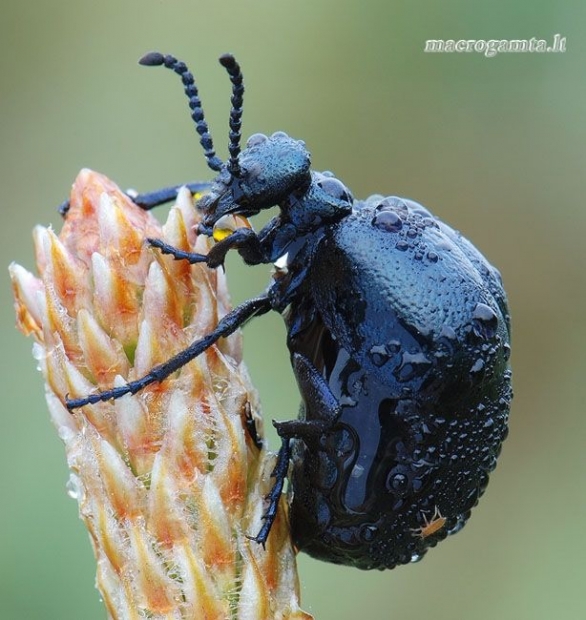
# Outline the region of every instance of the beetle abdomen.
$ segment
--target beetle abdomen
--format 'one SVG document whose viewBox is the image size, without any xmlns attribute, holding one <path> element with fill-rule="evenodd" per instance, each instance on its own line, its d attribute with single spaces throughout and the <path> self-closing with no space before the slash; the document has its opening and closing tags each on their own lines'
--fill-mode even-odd
<svg viewBox="0 0 586 620">
<path fill-rule="evenodd" d="M 291 309 L 298 322 L 289 340 L 290 350 L 308 357 L 322 375 L 342 408 L 336 424 L 311 448 L 298 441 L 293 461 L 291 519 L 295 544 L 316 557 L 365 568 L 388 568 L 420 558 L 430 546 L 462 527 L 485 488 L 506 434 L 511 393 L 508 366 L 509 337 L 505 298 L 496 272 L 471 245 L 462 246 L 459 235 L 414 203 L 395 198 L 362 202 L 359 209 L 328 231 L 313 262 L 310 275 L 312 312 L 305 311 L 304 301 Z M 310 421 L 318 415 L 306 398 L 303 415 Z"/>
</svg>

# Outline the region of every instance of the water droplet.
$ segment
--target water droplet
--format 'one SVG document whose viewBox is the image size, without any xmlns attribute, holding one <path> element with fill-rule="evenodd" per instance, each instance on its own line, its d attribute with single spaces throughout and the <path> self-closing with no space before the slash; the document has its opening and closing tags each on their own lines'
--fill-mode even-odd
<svg viewBox="0 0 586 620">
<path fill-rule="evenodd" d="M 331 448 L 335 448 L 337 457 L 344 457 L 352 453 L 355 448 L 353 437 L 346 429 L 342 429 L 334 433 L 328 435 L 327 445 Z"/>
<path fill-rule="evenodd" d="M 433 218 L 425 217 L 422 221 L 423 226 L 426 227 L 432 227 L 438 229 L 440 228 L 439 223 Z"/>
<path fill-rule="evenodd" d="M 355 478 L 359 478 L 364 475 L 365 468 L 362 465 L 356 464 L 352 470 L 351 475 L 351 477 Z"/>
<path fill-rule="evenodd" d="M 372 542 L 376 537 L 378 533 L 378 529 L 375 525 L 369 524 L 365 524 L 361 526 L 359 533 L 360 538 L 365 542 Z"/>
<path fill-rule="evenodd" d="M 482 303 L 478 303 L 475 308 L 473 314 L 473 318 L 487 322 L 496 320 L 496 315 L 494 311 L 487 305 Z"/>
<path fill-rule="evenodd" d="M 447 252 L 451 252 L 454 248 L 454 246 L 451 241 L 450 241 L 446 238 L 443 239 L 437 243 L 436 248 L 441 252 L 445 251 Z"/>
<path fill-rule="evenodd" d="M 400 495 L 404 494 L 408 490 L 409 484 L 409 479 L 404 473 L 398 472 L 394 468 L 387 477 L 386 483 L 386 487 L 389 492 L 393 492 Z"/>
<path fill-rule="evenodd" d="M 404 251 L 408 250 L 409 246 L 409 245 L 406 241 L 402 240 L 399 240 L 396 244 L 396 249 L 400 251 Z"/>
<path fill-rule="evenodd" d="M 260 162 L 255 162 L 243 168 L 245 175 L 251 180 L 257 181 L 261 177 L 263 172 L 263 168 Z"/>
<path fill-rule="evenodd" d="M 398 232 L 402 227 L 403 223 L 401 217 L 396 212 L 389 210 L 378 211 L 372 221 L 372 225 L 382 230 L 389 232 Z"/>
<path fill-rule="evenodd" d="M 457 335 L 454 329 L 448 325 L 444 324 L 440 332 L 440 337 L 444 337 L 450 340 L 455 340 L 457 339 Z"/>
<path fill-rule="evenodd" d="M 388 354 L 394 354 L 398 353 L 401 349 L 401 344 L 398 340 L 393 340 L 388 342 L 386 346 L 386 350 L 390 353 Z"/>
<path fill-rule="evenodd" d="M 470 373 L 473 374 L 477 374 L 483 371 L 485 364 L 484 360 L 480 358 L 479 357 L 470 369 Z"/>
<path fill-rule="evenodd" d="M 459 514 L 457 518 L 455 525 L 448 529 L 447 532 L 448 535 L 452 535 L 458 533 L 464 526 L 466 522 L 466 516 L 463 514 Z"/>
<path fill-rule="evenodd" d="M 475 323 L 473 328 L 476 335 L 488 338 L 493 338 L 498 327 L 498 318 L 494 310 L 484 303 L 478 303 L 475 307 L 472 316 Z"/>
<path fill-rule="evenodd" d="M 399 211 L 405 214 L 409 211 L 408 210 L 407 206 L 403 200 L 397 197 L 391 196 L 382 198 L 376 208 L 378 212 L 379 211 Z"/>
<path fill-rule="evenodd" d="M 351 195 L 349 191 L 343 183 L 334 177 L 326 177 L 317 182 L 324 192 L 336 199 L 348 202 L 351 200 Z"/>
<path fill-rule="evenodd" d="M 339 403 L 341 406 L 352 407 L 356 406 L 357 403 L 355 399 L 354 399 L 348 395 L 341 395 L 339 399 Z"/>
<path fill-rule="evenodd" d="M 393 372 L 399 381 L 408 381 L 416 377 L 424 374 L 431 365 L 431 361 L 421 352 L 413 353 L 403 352 L 402 356 L 401 365 Z"/>
<path fill-rule="evenodd" d="M 265 142 L 268 140 L 267 136 L 261 133 L 258 133 L 251 135 L 248 139 L 246 143 L 246 147 L 249 148 L 255 146 L 256 146 Z"/>
<path fill-rule="evenodd" d="M 369 351 L 370 356 L 372 361 L 374 365 L 379 367 L 385 364 L 388 360 L 390 356 L 386 349 L 385 345 L 374 345 Z"/>
<path fill-rule="evenodd" d="M 380 204 L 379 203 L 384 200 L 384 196 L 381 194 L 372 194 L 366 198 L 365 202 L 369 204 L 370 205 L 376 203 L 377 208 L 382 208 Z"/>
<path fill-rule="evenodd" d="M 429 251 L 426 256 L 429 261 L 433 263 L 437 263 L 439 259 L 439 256 L 435 252 Z"/>
<path fill-rule="evenodd" d="M 83 489 L 80 478 L 76 474 L 70 473 L 69 479 L 66 484 L 66 491 L 69 497 L 75 500 L 79 501 L 83 496 Z"/>
</svg>

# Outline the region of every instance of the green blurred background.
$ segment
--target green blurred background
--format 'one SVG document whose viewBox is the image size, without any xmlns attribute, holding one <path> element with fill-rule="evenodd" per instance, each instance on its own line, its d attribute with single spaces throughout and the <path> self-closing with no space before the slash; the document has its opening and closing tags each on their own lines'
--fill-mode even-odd
<svg viewBox="0 0 586 620">
<path fill-rule="evenodd" d="M 586 7 L 582 1 L 412 2 L 324 0 L 218 2 L 131 0 L 3 1 L 0 11 L 0 110 L 1 266 L 14 260 L 32 269 L 31 227 L 37 223 L 61 225 L 55 211 L 82 165 L 106 173 L 122 186 L 146 190 L 185 180 L 209 178 L 178 80 L 161 70 L 138 68 L 136 59 L 151 48 L 174 53 L 188 61 L 197 77 L 208 118 L 222 156 L 227 137 L 228 79 L 215 60 L 224 51 L 234 51 L 243 67 L 247 85 L 243 133 L 285 131 L 308 142 L 316 169 L 332 169 L 360 198 L 376 192 L 413 197 L 464 233 L 502 270 L 510 299 L 514 330 L 513 357 L 515 393 L 510 435 L 486 495 L 465 530 L 430 552 L 422 563 L 386 572 L 362 572 L 299 558 L 303 606 L 319 620 L 356 618 L 526 620 L 586 618 L 585 491 L 585 407 L 586 180 Z M 94 585 L 94 564 L 89 542 L 73 501 L 64 493 L 67 474 L 63 450 L 46 412 L 41 381 L 30 354 L 31 344 L 16 332 L 7 275 L 4 270 L 0 322 L 2 350 L 0 438 L 0 618 L 10 620 L 92 620 L 106 617 Z M 245 353 L 268 418 L 286 418 L 296 414 L 298 397 L 288 364 L 282 321 L 276 316 L 254 322 L 246 330 Z M 425 39 L 551 38 L 557 32 L 568 38 L 566 54 L 504 54 L 490 59 L 478 54 L 423 54 Z M 235 259 L 227 266 L 235 301 L 262 291 L 267 281 L 268 268 L 245 269 Z"/>
</svg>

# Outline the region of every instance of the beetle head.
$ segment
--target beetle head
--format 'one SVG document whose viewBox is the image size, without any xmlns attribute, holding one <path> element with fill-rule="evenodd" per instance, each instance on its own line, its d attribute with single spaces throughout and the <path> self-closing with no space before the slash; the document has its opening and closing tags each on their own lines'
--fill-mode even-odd
<svg viewBox="0 0 586 620">
<path fill-rule="evenodd" d="M 198 209 L 205 213 L 203 223 L 205 228 L 211 227 L 220 218 L 227 214 L 238 214 L 248 217 L 256 214 L 260 211 L 282 203 L 287 197 L 296 192 L 304 192 L 311 182 L 310 165 L 310 156 L 303 142 L 294 139 L 282 132 L 277 132 L 269 137 L 262 134 L 256 134 L 250 137 L 238 158 L 238 165 L 233 170 L 228 161 L 218 176 L 210 192 L 202 197 L 198 203 Z"/>
<path fill-rule="evenodd" d="M 225 163 L 216 155 L 210 133 L 204 115 L 195 80 L 185 64 L 172 56 L 151 52 L 140 59 L 139 63 L 148 66 L 164 66 L 180 76 L 188 99 L 192 117 L 209 167 L 218 173 L 210 191 L 198 202 L 198 208 L 205 214 L 202 229 L 209 231 L 223 215 L 234 214 L 249 216 L 281 203 L 294 192 L 303 190 L 311 184 L 310 167 L 310 156 L 303 142 L 295 140 L 282 132 L 277 132 L 269 137 L 259 134 L 251 135 L 242 153 L 240 145 L 242 108 L 244 89 L 243 78 L 239 65 L 231 54 L 225 54 L 218 59 L 228 73 L 232 86 L 232 106 L 230 111 L 229 158 Z"/>
</svg>

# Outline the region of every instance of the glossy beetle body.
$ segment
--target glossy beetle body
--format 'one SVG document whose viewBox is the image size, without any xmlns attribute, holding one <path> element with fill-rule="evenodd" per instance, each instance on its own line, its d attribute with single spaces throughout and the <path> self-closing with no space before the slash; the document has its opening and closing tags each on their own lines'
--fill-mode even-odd
<svg viewBox="0 0 586 620">
<path fill-rule="evenodd" d="M 363 568 L 388 568 L 420 558 L 429 546 L 462 527 L 485 488 L 506 434 L 510 395 L 508 314 L 499 275 L 473 246 L 414 202 L 397 198 L 374 197 L 354 204 L 353 213 L 328 229 L 316 251 L 303 291 L 288 313 L 290 351 L 306 356 L 318 371 L 341 408 L 329 430 L 308 446 L 301 440 L 293 446 L 291 522 L 295 545 L 316 557 Z M 307 420 L 320 418 L 320 408 L 310 390 L 302 412 Z M 435 514 L 442 514 L 442 526 L 427 536 L 416 535 Z"/>
<path fill-rule="evenodd" d="M 275 424 L 282 442 L 264 523 L 255 540 L 264 544 L 274 519 L 290 460 L 290 519 L 296 547 L 320 559 L 367 569 L 382 569 L 417 560 L 442 538 L 461 529 L 486 486 L 506 433 L 511 393 L 509 368 L 509 316 L 499 274 L 468 241 L 415 202 L 401 198 L 374 196 L 364 201 L 355 200 L 347 187 L 330 173 L 312 172 L 306 145 L 279 131 L 270 137 L 254 134 L 240 153 L 240 120 L 243 90 L 240 70 L 232 56 L 221 57 L 233 83 L 229 161 L 224 163 L 216 157 L 191 74 L 181 61 L 154 52 L 141 60 L 142 64 L 167 66 L 181 76 L 208 164 L 218 174 L 196 206 L 202 213 L 201 233 L 214 237 L 217 242 L 207 255 L 184 252 L 152 238 L 149 244 L 178 259 L 215 268 L 223 264 L 227 252 L 235 248 L 248 264 L 275 263 L 277 269 L 265 293 L 238 306 L 221 320 L 212 332 L 138 380 L 104 392 L 66 401 L 70 409 L 136 392 L 165 378 L 251 318 L 273 310 L 284 315 L 288 332 L 287 343 L 303 402 L 299 419 Z M 244 219 L 275 206 L 279 213 L 256 234 Z M 141 202 L 144 209 L 159 204 L 169 192 L 164 189 Z"/>
</svg>

